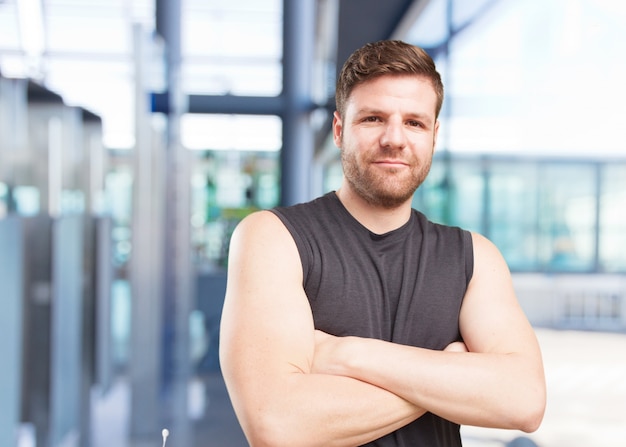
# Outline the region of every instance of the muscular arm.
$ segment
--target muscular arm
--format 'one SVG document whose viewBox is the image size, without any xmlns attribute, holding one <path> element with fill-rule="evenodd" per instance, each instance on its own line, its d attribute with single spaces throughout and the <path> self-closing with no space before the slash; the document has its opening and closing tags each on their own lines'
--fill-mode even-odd
<svg viewBox="0 0 626 447">
<path fill-rule="evenodd" d="M 233 405 L 246 436 L 252 446 L 355 446 L 374 440 L 414 420 L 423 414 L 423 410 L 381 387 L 350 377 L 311 372 L 316 341 L 311 311 L 302 286 L 302 272 L 300 260 L 294 241 L 276 216 L 268 212 L 260 212 L 245 219 L 234 232 L 230 247 L 227 292 L 221 321 L 220 354 L 222 370 Z"/>
<path fill-rule="evenodd" d="M 435 414 L 460 424 L 516 429 L 530 432 L 537 428 L 543 416 L 545 405 L 545 383 L 541 355 L 534 333 L 517 302 L 507 267 L 496 247 L 480 235 L 473 235 L 475 264 L 474 274 L 463 301 L 460 317 L 460 329 L 469 353 L 441 352 L 400 345 L 377 340 L 352 337 L 339 338 L 318 332 L 314 371 L 348 376 L 382 387 Z"/>
</svg>

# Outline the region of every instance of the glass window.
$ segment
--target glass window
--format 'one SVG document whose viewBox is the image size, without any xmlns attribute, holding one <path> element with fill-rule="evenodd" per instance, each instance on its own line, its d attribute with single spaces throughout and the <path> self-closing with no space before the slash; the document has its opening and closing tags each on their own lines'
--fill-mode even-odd
<svg viewBox="0 0 626 447">
<path fill-rule="evenodd" d="M 413 200 L 413 207 L 419 210 L 423 213 L 432 221 L 443 224 L 450 224 L 449 199 L 450 188 L 449 173 L 449 158 L 438 153 L 434 158 L 429 175 L 424 182 L 418 189 Z"/>
<path fill-rule="evenodd" d="M 480 162 L 455 161 L 451 163 L 451 170 L 449 179 L 450 189 L 450 224 L 459 226 L 468 230 L 484 233 L 485 229 L 483 223 L 485 184 L 485 176 Z"/>
<path fill-rule="evenodd" d="M 182 77 L 182 86 L 185 93 L 221 95 L 225 94 L 257 96 L 275 96 L 281 93 L 282 85 L 282 1 L 272 0 L 260 2 L 251 0 L 232 0 L 228 2 L 185 0 L 183 4 L 182 49 L 183 56 Z"/>
<path fill-rule="evenodd" d="M 488 236 L 498 247 L 507 261 L 511 270 L 526 271 L 537 268 L 537 204 L 538 195 L 537 164 L 528 162 L 492 162 L 489 177 L 488 232 Z"/>
<path fill-rule="evenodd" d="M 418 190 L 413 201 L 413 206 L 422 212 L 431 220 L 439 223 L 458 226 L 471 231 L 483 232 L 484 193 L 485 180 L 480 161 L 476 159 L 459 159 L 448 154 L 440 153 L 433 161 L 430 173 L 423 185 Z"/>
<path fill-rule="evenodd" d="M 626 164 L 612 164 L 604 167 L 602 173 L 600 207 L 599 259 L 601 270 L 608 272 L 626 272 L 626 215 L 624 211 L 626 207 Z"/>
<path fill-rule="evenodd" d="M 595 267 L 596 196 L 596 166 L 592 164 L 555 164 L 541 165 L 539 181 L 538 248 L 540 265 L 547 271 L 592 271 Z"/>
</svg>

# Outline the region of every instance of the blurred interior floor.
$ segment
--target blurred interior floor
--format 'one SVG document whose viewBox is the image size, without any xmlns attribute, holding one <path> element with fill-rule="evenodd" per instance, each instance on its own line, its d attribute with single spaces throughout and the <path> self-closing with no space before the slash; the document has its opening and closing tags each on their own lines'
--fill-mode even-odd
<svg viewBox="0 0 626 447">
<path fill-rule="evenodd" d="M 248 445 L 234 413 L 221 374 L 217 372 L 204 375 L 201 379 L 195 379 L 192 387 L 195 393 L 204 392 L 204 397 L 200 400 L 204 406 L 200 411 L 194 408 L 195 418 L 191 425 L 193 430 L 191 446 L 181 446 L 176 444 L 176 432 L 171 428 L 166 447 L 244 447 Z M 93 447 L 159 447 L 163 444 L 160 434 L 153 440 L 143 439 L 129 441 L 128 436 L 130 389 L 126 380 L 120 378 L 104 399 L 100 399 L 94 410 L 92 431 Z"/>
<path fill-rule="evenodd" d="M 589 447 L 593 446 L 620 447 L 625 445 L 626 433 L 626 334 L 536 329 L 537 335 L 542 348 L 548 393 L 546 412 L 542 425 L 534 434 L 471 427 L 463 427 L 464 447 L 501 447 L 517 437 L 530 438 L 540 447 Z"/>
<path fill-rule="evenodd" d="M 537 334 L 543 351 L 548 389 L 548 403 L 544 420 L 540 429 L 533 434 L 473 427 L 462 427 L 464 447 L 503 447 L 516 438 L 528 438 L 540 447 L 587 447 L 591 446 L 622 447 L 626 438 L 626 334 L 604 333 L 537 329 Z M 172 433 L 167 442 L 167 447 L 243 447 L 247 445 L 230 404 L 222 378 L 218 372 L 202 376 L 198 390 L 204 390 L 203 410 L 193 425 L 193 446 L 183 446 L 175 444 L 176 434 Z M 93 438 L 95 447 L 136 447 L 161 446 L 161 439 L 129 442 L 127 438 L 129 390 L 125 380 L 119 380 L 106 398 L 100 399 L 94 409 Z"/>
</svg>

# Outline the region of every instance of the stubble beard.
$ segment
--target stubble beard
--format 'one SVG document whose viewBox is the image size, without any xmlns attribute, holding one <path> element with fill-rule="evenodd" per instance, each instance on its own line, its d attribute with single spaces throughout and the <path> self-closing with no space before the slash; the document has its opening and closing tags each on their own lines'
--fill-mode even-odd
<svg viewBox="0 0 626 447">
<path fill-rule="evenodd" d="M 355 192 L 369 204 L 388 209 L 396 208 L 411 200 L 416 190 L 425 180 L 430 170 L 432 162 L 431 158 L 426 159 L 422 164 L 412 168 L 408 176 L 402 174 L 400 169 L 389 168 L 385 171 L 374 169 L 367 161 L 361 166 L 358 161 L 355 153 L 341 149 L 341 158 L 345 178 Z"/>
</svg>

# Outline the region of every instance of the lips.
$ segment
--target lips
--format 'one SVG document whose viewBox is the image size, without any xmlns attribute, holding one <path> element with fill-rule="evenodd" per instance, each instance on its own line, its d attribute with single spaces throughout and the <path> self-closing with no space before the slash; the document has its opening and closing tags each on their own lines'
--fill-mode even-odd
<svg viewBox="0 0 626 447">
<path fill-rule="evenodd" d="M 390 160 L 384 159 L 386 160 L 381 160 L 375 161 L 372 163 L 379 165 L 394 167 L 397 167 L 408 166 L 410 165 L 406 162 L 402 160 Z"/>
</svg>

